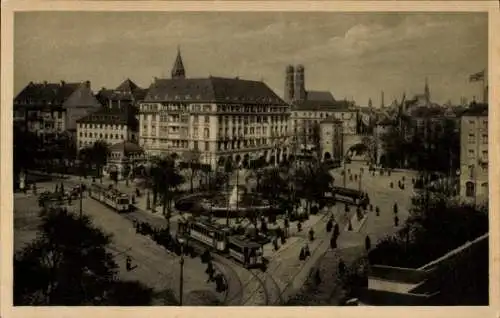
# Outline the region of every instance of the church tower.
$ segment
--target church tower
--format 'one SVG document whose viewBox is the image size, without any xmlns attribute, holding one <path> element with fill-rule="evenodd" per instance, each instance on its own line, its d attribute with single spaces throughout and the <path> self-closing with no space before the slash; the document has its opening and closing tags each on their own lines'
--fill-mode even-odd
<svg viewBox="0 0 500 318">
<path fill-rule="evenodd" d="M 426 76 L 425 80 L 425 84 L 424 93 L 426 104 L 429 105 L 430 103 L 430 91 L 428 83 L 428 80 Z"/>
<path fill-rule="evenodd" d="M 299 64 L 296 68 L 294 82 L 295 86 L 294 89 L 294 100 L 300 101 L 304 101 L 306 99 L 305 82 L 305 74 L 304 66 Z"/>
<path fill-rule="evenodd" d="M 285 102 L 290 103 L 294 100 L 294 68 L 291 64 L 286 67 L 285 88 L 284 98 Z"/>
<path fill-rule="evenodd" d="M 172 79 L 186 78 L 185 77 L 185 71 L 179 47 L 178 46 L 177 52 L 177 56 L 172 69 L 171 74 Z"/>
</svg>

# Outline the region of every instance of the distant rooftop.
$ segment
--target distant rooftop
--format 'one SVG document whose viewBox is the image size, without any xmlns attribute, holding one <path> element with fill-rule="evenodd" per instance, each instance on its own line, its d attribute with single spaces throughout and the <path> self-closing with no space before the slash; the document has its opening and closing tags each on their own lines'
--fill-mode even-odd
<svg viewBox="0 0 500 318">
<path fill-rule="evenodd" d="M 488 104 L 482 103 L 478 103 L 472 102 L 469 107 L 464 110 L 461 114 L 461 116 L 488 116 Z"/>
</svg>

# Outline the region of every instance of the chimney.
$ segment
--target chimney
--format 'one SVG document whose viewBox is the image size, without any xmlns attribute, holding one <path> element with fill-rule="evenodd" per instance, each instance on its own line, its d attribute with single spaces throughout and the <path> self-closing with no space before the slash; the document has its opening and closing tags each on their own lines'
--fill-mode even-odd
<svg viewBox="0 0 500 318">
<path fill-rule="evenodd" d="M 61 82 L 61 86 L 65 86 L 66 82 L 65 84 L 65 81 L 61 81 L 60 84 Z"/>
<path fill-rule="evenodd" d="M 47 86 L 48 82 L 47 84 L 47 81 L 43 81 L 43 85 L 46 86 Z"/>
<path fill-rule="evenodd" d="M 91 88 L 91 84 L 90 81 L 86 80 L 88 81 L 84 81 L 86 82 L 84 83 L 86 87 L 90 89 Z"/>
</svg>

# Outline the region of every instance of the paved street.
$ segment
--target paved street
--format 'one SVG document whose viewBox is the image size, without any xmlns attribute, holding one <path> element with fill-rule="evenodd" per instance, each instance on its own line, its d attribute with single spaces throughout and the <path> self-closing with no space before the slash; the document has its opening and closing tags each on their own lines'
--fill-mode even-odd
<svg viewBox="0 0 500 318">
<path fill-rule="evenodd" d="M 310 216 L 309 220 L 303 223 L 303 232 L 297 233 L 296 222 L 291 222 L 290 237 L 276 252 L 270 243 L 264 247 L 264 254 L 270 261 L 267 272 L 258 276 L 231 261 L 220 260 L 219 264 L 229 283 L 230 291 L 226 300 L 228 304 L 262 305 L 288 299 L 302 287 L 310 272 L 324 256 L 329 247 L 329 233 L 326 233 L 326 218 L 332 213 L 343 230 L 347 223 L 343 204 L 338 204 L 329 211 L 323 211 L 319 214 Z M 179 282 L 179 258 L 156 244 L 151 239 L 135 233 L 130 219 L 146 222 L 158 228 L 166 227 L 167 222 L 161 214 L 161 207 L 154 213 L 145 209 L 145 195 L 137 202 L 138 210 L 127 215 L 119 215 L 90 199 L 84 199 L 84 211 L 93 218 L 94 222 L 113 235 L 113 252 L 121 268 L 120 275 L 126 279 L 137 279 L 159 291 L 171 287 L 177 295 Z M 373 242 L 396 230 L 393 223 L 393 203 L 398 202 L 400 223 L 407 217 L 412 193 L 411 178 L 416 174 L 409 172 L 393 172 L 391 176 L 368 173 L 368 166 L 356 162 L 348 165 L 352 174 L 359 173 L 362 166 L 364 170 L 361 189 L 369 193 L 372 205 L 380 207 L 381 213 L 377 218 L 374 211 L 368 213 L 366 220 L 358 232 L 342 232 L 338 242 L 340 250 L 363 246 L 365 235 L 369 234 Z M 16 247 L 34 237 L 33 231 L 34 223 L 29 221 L 36 213 L 37 209 L 32 209 L 37 200 L 28 191 L 28 194 L 16 194 L 16 208 L 26 210 L 21 216 L 16 212 Z M 198 259 L 187 258 L 185 265 L 185 295 L 194 290 L 204 289 L 214 292 L 214 284 L 206 284 L 205 266 Z M 126 255 L 130 255 L 138 267 L 129 273 L 124 270 L 124 262 Z M 308 243 L 312 255 L 305 261 L 299 261 L 299 250 Z M 37 184 L 38 192 L 55 189 L 56 181 Z M 117 186 L 122 191 L 133 194 L 135 187 L 131 182 L 128 187 L 123 180 Z M 63 181 L 68 188 L 81 182 L 79 177 L 72 177 Z M 343 178 L 340 174 L 341 169 L 331 171 L 337 185 L 342 185 Z M 174 213 L 171 219 L 171 231 L 175 233 L 179 216 Z M 406 177 L 405 190 L 397 189 L 397 183 L 403 175 Z M 316 239 L 311 243 L 306 235 L 311 226 L 314 230 Z M 358 188 L 359 181 L 350 180 L 347 176 L 347 187 Z M 396 186 L 391 190 L 388 185 L 391 180 Z M 103 185 L 111 184 L 111 180 L 104 180 Z M 278 220 L 278 225 L 283 228 L 282 220 Z M 219 299 L 223 300 L 224 296 L 219 294 Z M 355 209 L 351 209 L 352 216 Z"/>
<path fill-rule="evenodd" d="M 417 171 L 393 171 L 389 177 L 386 173 L 382 177 L 378 169 L 374 176 L 368 170 L 368 166 L 360 162 L 353 162 L 347 165 L 347 168 L 351 170 L 351 174 L 360 174 L 360 167 L 364 170 L 361 182 L 361 189 L 368 193 L 373 208 L 373 212 L 368 212 L 366 221 L 358 234 L 351 233 L 346 237 L 339 241 L 340 244 L 352 246 L 363 244 L 365 236 L 369 235 L 373 244 L 386 235 L 397 230 L 394 226 L 394 218 L 393 207 L 396 202 L 398 206 L 399 225 L 402 225 L 407 218 L 411 207 L 411 199 L 414 193 L 411 179 L 416 177 Z M 343 167 L 332 171 L 336 186 L 343 186 L 343 176 L 340 175 Z M 349 174 L 348 172 L 346 186 L 350 188 L 359 189 L 359 181 L 349 181 Z M 398 180 L 405 176 L 405 190 L 398 189 Z M 376 216 L 375 209 L 377 205 L 380 209 L 380 216 Z M 392 180 L 394 188 L 388 186 Z"/>
</svg>

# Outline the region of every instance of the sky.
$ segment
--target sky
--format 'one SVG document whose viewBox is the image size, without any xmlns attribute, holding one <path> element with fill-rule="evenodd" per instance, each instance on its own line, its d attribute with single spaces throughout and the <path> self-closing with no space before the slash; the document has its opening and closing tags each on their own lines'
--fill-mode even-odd
<svg viewBox="0 0 500 318">
<path fill-rule="evenodd" d="M 423 93 L 425 80 L 428 79 L 432 100 L 437 103 L 458 102 L 461 96 L 481 99 L 481 83 L 469 83 L 469 76 L 488 67 L 488 22 L 486 13 L 375 13 L 297 12 L 19 12 L 15 14 L 14 41 L 14 89 L 16 94 L 30 82 L 72 82 L 91 81 L 92 89 L 98 91 L 101 87 L 114 88 L 127 78 L 144 88 L 149 87 L 155 77 L 168 78 L 179 46 L 181 51 L 187 76 L 192 78 L 212 76 L 239 77 L 243 79 L 262 80 L 279 95 L 283 96 L 286 65 L 304 64 L 306 90 L 329 90 L 336 99 L 354 99 L 358 105 L 366 106 L 370 97 L 375 107 L 380 105 L 383 89 L 386 105 L 406 92 L 407 96 Z"/>
</svg>

